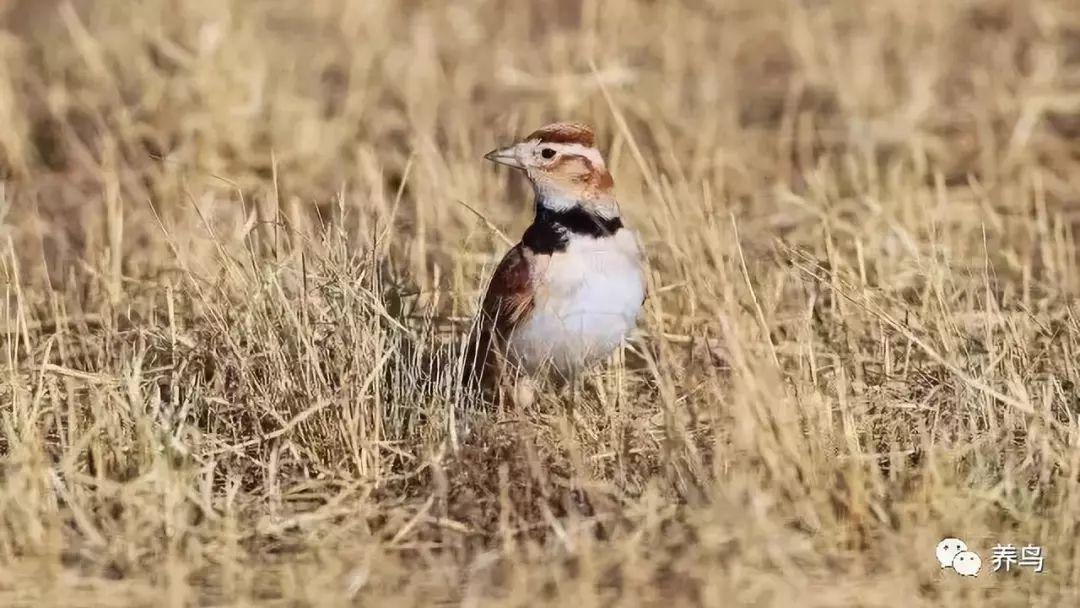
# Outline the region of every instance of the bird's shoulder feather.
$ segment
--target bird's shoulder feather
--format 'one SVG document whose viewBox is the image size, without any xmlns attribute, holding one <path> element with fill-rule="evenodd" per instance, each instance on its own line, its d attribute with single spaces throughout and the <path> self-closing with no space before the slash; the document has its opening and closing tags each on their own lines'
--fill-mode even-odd
<svg viewBox="0 0 1080 608">
<path fill-rule="evenodd" d="M 494 272 L 482 305 L 482 312 L 488 325 L 498 333 L 502 334 L 513 327 L 528 315 L 533 306 L 535 293 L 532 283 L 532 256 L 526 252 L 524 246 L 520 243 L 508 251 Z"/>
</svg>

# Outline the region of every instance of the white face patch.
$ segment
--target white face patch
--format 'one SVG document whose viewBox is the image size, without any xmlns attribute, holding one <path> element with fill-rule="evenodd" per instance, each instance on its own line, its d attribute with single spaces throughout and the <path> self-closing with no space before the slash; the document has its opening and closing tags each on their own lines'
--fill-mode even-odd
<svg viewBox="0 0 1080 608">
<path fill-rule="evenodd" d="M 558 213 L 568 212 L 574 208 L 579 207 L 592 214 L 604 220 L 610 220 L 620 216 L 620 210 L 618 204 L 613 200 L 582 200 L 578 198 L 568 196 L 555 189 L 547 191 L 541 185 L 536 185 L 537 204 L 550 211 Z"/>
</svg>

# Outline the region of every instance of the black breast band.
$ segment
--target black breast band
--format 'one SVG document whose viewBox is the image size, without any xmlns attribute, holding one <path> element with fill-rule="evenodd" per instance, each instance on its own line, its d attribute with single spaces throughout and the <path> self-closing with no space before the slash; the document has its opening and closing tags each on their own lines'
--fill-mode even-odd
<svg viewBox="0 0 1080 608">
<path fill-rule="evenodd" d="M 596 238 L 613 235 L 624 226 L 618 217 L 606 219 L 577 206 L 564 211 L 555 211 L 538 204 L 534 222 L 526 231 L 522 240 L 523 244 L 538 254 L 548 254 L 565 250 L 570 234 L 589 236 Z"/>
</svg>

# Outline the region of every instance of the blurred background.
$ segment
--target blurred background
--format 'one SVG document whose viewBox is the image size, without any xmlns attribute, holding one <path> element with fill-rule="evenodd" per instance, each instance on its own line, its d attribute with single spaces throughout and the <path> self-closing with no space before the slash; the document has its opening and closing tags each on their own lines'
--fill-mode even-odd
<svg viewBox="0 0 1080 608">
<path fill-rule="evenodd" d="M 138 233 L 149 200 L 169 214 L 188 195 L 209 196 L 204 187 L 242 193 L 255 207 L 272 192 L 285 208 L 302 214 L 329 203 L 346 188 L 372 205 L 392 197 L 411 158 L 416 172 L 404 198 L 421 202 L 437 225 L 448 227 L 476 220 L 453 199 L 479 204 L 501 225 L 530 215 L 523 191 L 505 196 L 476 153 L 545 121 L 575 118 L 595 123 L 619 167 L 628 212 L 658 201 L 642 201 L 641 178 L 599 88 L 606 86 L 653 168 L 694 189 L 674 198 L 698 197 L 702 181 L 721 189 L 711 195 L 754 218 L 778 212 L 775 197 L 763 194 L 778 185 L 801 193 L 822 159 L 854 154 L 863 169 L 880 171 L 900 160 L 950 186 L 977 181 L 984 189 L 1004 188 L 1037 158 L 1041 188 L 1072 219 L 1077 177 L 1071 165 L 1077 125 L 1075 12 L 1069 3 L 980 1 L 951 3 L 833 2 L 586 2 L 555 0 L 524 2 L 454 2 L 442 7 L 423 2 L 158 2 L 129 3 L 7 0 L 3 5 L 2 166 L 10 199 L 35 207 L 53 274 L 89 247 L 102 217 L 103 175 L 107 173 L 132 228 L 124 247 L 153 247 L 159 239 Z M 799 211 L 786 206 L 779 224 L 797 224 Z M 989 202 L 1017 210 L 1015 197 L 1007 195 Z"/>
<path fill-rule="evenodd" d="M 1077 419 L 1080 163 L 1080 4 L 1067 0 L 457 0 L 68 0 L 0 0 L 0 223 L 4 337 L 0 495 L 0 597 L 5 605 L 344 605 L 352 603 L 599 604 L 908 605 L 1058 605 L 1075 600 L 1080 577 L 1075 540 L 1080 501 Z M 457 382 L 461 341 L 492 266 L 532 219 L 531 194 L 522 179 L 483 162 L 482 153 L 556 119 L 591 123 L 614 176 L 622 211 L 648 251 L 650 296 L 640 332 L 625 361 L 600 371 L 584 404 L 572 412 L 555 396 L 533 411 L 481 415 L 461 437 L 468 396 Z M 1047 573 L 992 573 L 985 564 L 997 542 L 1036 543 L 1048 551 Z M 960 536 L 983 556 L 984 572 L 970 581 L 939 570 L 933 548 L 943 536 Z"/>
</svg>

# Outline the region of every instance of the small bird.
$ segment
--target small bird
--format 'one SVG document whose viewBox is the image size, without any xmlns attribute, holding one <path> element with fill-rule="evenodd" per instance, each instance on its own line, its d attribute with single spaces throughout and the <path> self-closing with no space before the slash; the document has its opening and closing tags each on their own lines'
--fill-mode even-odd
<svg viewBox="0 0 1080 608">
<path fill-rule="evenodd" d="M 645 284 L 641 254 L 635 235 L 623 223 L 613 190 L 614 182 L 595 143 L 593 129 L 581 123 L 561 122 L 541 127 L 517 143 L 488 153 L 485 159 L 523 171 L 533 186 L 535 197 L 535 217 L 518 244 L 511 248 L 494 271 L 481 307 L 474 358 L 486 387 L 512 385 L 515 402 L 527 407 L 535 400 L 534 378 L 551 369 L 565 381 L 573 381 L 582 369 L 608 356 L 634 328 L 645 299 Z M 509 377 L 512 370 L 520 372 L 514 379 Z"/>
</svg>

